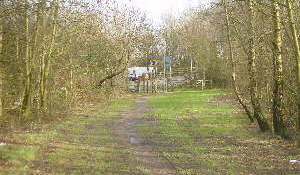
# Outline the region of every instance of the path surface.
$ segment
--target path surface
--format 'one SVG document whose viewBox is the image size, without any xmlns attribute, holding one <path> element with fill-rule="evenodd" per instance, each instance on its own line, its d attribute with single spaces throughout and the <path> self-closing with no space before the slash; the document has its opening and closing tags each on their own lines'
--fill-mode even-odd
<svg viewBox="0 0 300 175">
<path fill-rule="evenodd" d="M 147 121 L 142 119 L 142 115 L 143 115 L 150 110 L 145 101 L 146 97 L 139 97 L 135 100 L 137 104 L 135 108 L 131 110 L 121 114 L 113 120 L 113 133 L 116 137 L 119 144 L 133 151 L 134 155 L 139 161 L 141 163 L 141 167 L 143 167 L 148 174 L 153 175 L 161 175 L 176 174 L 175 170 L 172 167 L 168 162 L 168 161 L 160 157 L 155 153 L 153 149 L 154 145 L 153 145 L 145 140 L 139 135 L 137 127 L 139 125 L 150 124 L 151 126 L 151 121 Z"/>
<path fill-rule="evenodd" d="M 137 97 L 136 99 L 120 100 L 112 101 L 104 105 L 102 104 L 92 106 L 87 110 L 74 115 L 67 120 L 57 123 L 50 127 L 40 131 L 24 132 L 17 133 L 11 140 L 5 140 L 8 146 L 2 146 L 2 151 L 0 148 L 0 175 L 13 175 L 17 174 L 40 175 L 66 175 L 70 174 L 79 175 L 85 174 L 92 175 L 166 175 L 177 174 L 170 164 L 164 158 L 158 157 L 154 150 L 154 146 L 149 143 L 138 134 L 137 127 L 141 125 L 151 125 L 151 121 L 144 121 L 143 116 L 150 110 L 145 101 L 146 97 Z M 5 152 L 6 157 L 2 157 L 2 152 Z"/>
<path fill-rule="evenodd" d="M 191 174 L 196 175 L 203 174 L 207 175 L 216 174 L 228 175 L 235 174 L 247 175 L 252 174 L 270 175 L 277 174 L 288 174 L 299 175 L 299 164 L 290 162 L 290 160 L 300 160 L 299 151 L 294 149 L 294 143 L 285 141 L 266 134 L 258 133 L 258 128 L 249 128 L 248 118 L 240 113 L 236 113 L 236 108 L 230 104 L 222 104 L 222 99 L 227 96 L 219 98 L 215 95 L 221 96 L 225 91 L 213 90 L 171 93 L 157 97 L 151 97 L 151 109 L 145 101 L 148 97 L 125 98 L 91 106 L 81 111 L 75 112 L 70 118 L 53 123 L 53 125 L 16 132 L 4 137 L 0 137 L 0 141 L 7 144 L 0 147 L 0 175 L 14 175 L 18 174 L 39 175 L 100 175 L 156 175 Z"/>
</svg>

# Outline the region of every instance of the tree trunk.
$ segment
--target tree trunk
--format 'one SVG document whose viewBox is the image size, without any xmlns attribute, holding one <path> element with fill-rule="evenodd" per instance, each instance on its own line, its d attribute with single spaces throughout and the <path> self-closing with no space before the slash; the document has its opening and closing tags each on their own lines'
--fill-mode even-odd
<svg viewBox="0 0 300 175">
<path fill-rule="evenodd" d="M 44 19 L 44 13 L 46 4 L 46 0 L 39 0 L 38 2 L 38 6 L 36 14 L 35 26 L 33 34 L 33 42 L 31 50 L 32 57 L 33 62 L 35 62 L 38 54 L 39 49 L 38 49 L 37 45 L 38 45 L 38 37 L 40 33 L 40 25 L 43 25 Z M 40 110 L 40 105 L 37 105 L 38 109 L 39 112 Z M 41 45 L 43 45 L 43 43 L 39 43 Z M 41 61 L 41 64 L 43 64 L 43 61 Z M 33 67 L 35 68 L 34 64 Z M 43 38 L 42 36 L 41 38 Z"/>
<path fill-rule="evenodd" d="M 225 0 L 221 0 L 223 1 L 223 5 L 224 7 L 226 20 L 227 34 L 228 41 L 230 54 L 231 68 L 232 68 L 231 73 L 232 71 L 231 79 L 232 77 L 232 84 L 234 92 L 235 95 L 238 101 L 244 109 L 247 115 L 250 120 L 250 122 L 254 122 L 253 116 L 252 116 L 250 111 L 249 110 L 247 106 L 241 97 L 238 89 L 236 83 L 236 69 L 234 57 L 233 53 L 233 49 L 231 35 L 230 28 L 229 13 L 228 15 L 227 1 Z"/>
<path fill-rule="evenodd" d="M 280 10 L 278 2 L 278 0 L 273 0 L 273 14 L 274 36 L 274 53 L 273 57 L 274 73 L 274 80 L 273 99 L 273 103 L 272 107 L 273 113 L 273 125 L 275 134 L 282 136 L 283 138 L 287 138 L 288 136 L 287 130 L 285 125 L 283 121 L 283 91 L 282 70 L 283 72 L 282 64 L 281 45 L 282 43 L 281 38 L 280 17 Z"/>
<path fill-rule="evenodd" d="M 260 103 L 258 98 L 257 89 L 256 71 L 255 58 L 256 60 L 255 49 L 254 39 L 255 41 L 254 34 L 254 17 L 253 0 L 248 0 L 249 16 L 249 36 L 250 34 L 249 41 L 249 46 L 248 63 L 249 75 L 250 87 L 250 91 L 251 101 L 253 109 L 254 115 L 253 117 L 257 120 L 260 130 L 264 132 L 270 130 L 270 128 L 266 119 L 263 115 L 262 112 Z"/>
<path fill-rule="evenodd" d="M 4 59 L 3 50 L 3 22 L 2 18 L 3 12 L 3 4 L 2 2 L 4 1 L 1 1 L 0 4 L 0 15 L 1 13 L 0 22 L 0 63 L 1 61 L 0 68 L 0 119 L 4 118 L 3 117 L 3 87 L 4 72 L 3 68 L 4 70 L 3 63 Z"/>
<path fill-rule="evenodd" d="M 71 54 L 70 61 L 70 79 L 69 86 L 70 90 L 69 97 L 68 97 L 72 103 L 73 99 L 72 101 L 73 91 L 73 58 Z"/>
<path fill-rule="evenodd" d="M 288 14 L 290 22 L 290 28 L 291 28 L 294 45 L 296 59 L 297 65 L 297 70 L 296 74 L 297 80 L 297 108 L 298 106 L 297 117 L 298 121 L 297 122 L 297 147 L 300 148 L 300 74 L 300 52 L 299 43 L 297 35 L 297 31 L 294 18 L 292 7 L 291 0 L 286 0 L 286 1 L 288 8 Z"/>
<path fill-rule="evenodd" d="M 58 8 L 59 2 L 57 1 L 53 1 L 52 7 L 54 11 L 53 16 L 53 22 L 52 27 L 53 25 L 51 36 L 51 41 L 48 52 L 47 57 L 45 53 L 45 55 L 43 55 L 42 62 L 41 76 L 40 85 L 40 104 L 41 108 L 45 113 L 46 109 L 46 105 L 47 99 L 46 100 L 47 92 L 47 81 L 49 76 L 49 72 L 51 64 L 52 58 L 52 54 L 54 46 L 55 39 L 56 33 L 56 28 L 57 26 L 56 21 L 57 23 Z"/>
<path fill-rule="evenodd" d="M 25 0 L 25 36 L 26 48 L 25 52 L 26 70 L 26 79 L 24 91 L 23 95 L 22 106 L 21 108 L 26 118 L 29 116 L 31 109 L 31 75 L 31 61 L 29 53 L 30 49 L 29 43 L 30 45 L 29 32 L 29 18 L 28 9 L 29 7 L 28 0 Z"/>
<path fill-rule="evenodd" d="M 43 13 L 43 11 L 42 10 L 46 3 L 45 0 L 39 0 L 38 5 L 37 13 L 36 15 L 35 26 L 33 34 L 33 41 L 31 49 L 31 51 L 32 57 L 31 55 L 32 60 L 35 60 L 37 55 L 38 50 L 37 49 L 37 45 L 39 32 L 40 26 L 39 28 L 41 17 L 41 13 Z"/>
</svg>

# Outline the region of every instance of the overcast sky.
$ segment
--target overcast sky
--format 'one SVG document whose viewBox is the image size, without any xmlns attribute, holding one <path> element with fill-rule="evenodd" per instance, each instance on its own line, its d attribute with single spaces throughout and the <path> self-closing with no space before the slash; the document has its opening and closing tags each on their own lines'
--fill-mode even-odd
<svg viewBox="0 0 300 175">
<path fill-rule="evenodd" d="M 154 23 L 160 23 L 161 21 L 161 16 L 164 14 L 171 12 L 174 14 L 179 14 L 185 10 L 186 8 L 193 7 L 199 7 L 199 4 L 209 4 L 207 3 L 211 0 L 118 0 L 123 2 L 127 1 L 132 5 L 141 9 L 141 10 L 146 11 L 147 15 L 151 19 L 152 19 Z"/>
</svg>

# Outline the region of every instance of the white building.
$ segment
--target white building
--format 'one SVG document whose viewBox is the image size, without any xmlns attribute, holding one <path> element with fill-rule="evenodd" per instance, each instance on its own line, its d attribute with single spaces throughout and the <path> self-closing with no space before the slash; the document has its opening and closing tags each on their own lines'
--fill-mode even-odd
<svg viewBox="0 0 300 175">
<path fill-rule="evenodd" d="M 142 76 L 143 73 L 151 73 L 155 70 L 154 69 L 153 67 L 130 67 L 132 68 L 128 68 L 128 77 L 134 77 L 134 73 L 135 74 L 135 78 L 136 77 Z"/>
</svg>

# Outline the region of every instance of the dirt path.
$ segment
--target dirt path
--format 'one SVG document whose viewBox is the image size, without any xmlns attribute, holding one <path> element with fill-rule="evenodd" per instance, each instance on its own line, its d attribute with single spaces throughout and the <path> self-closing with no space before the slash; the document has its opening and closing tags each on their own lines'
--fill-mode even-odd
<svg viewBox="0 0 300 175">
<path fill-rule="evenodd" d="M 102 104 L 96 105 L 87 110 L 74 115 L 67 120 L 59 122 L 48 128 L 32 131 L 16 133 L 10 140 L 3 140 L 8 145 L 0 147 L 0 174 L 10 175 L 21 174 L 35 175 L 46 174 L 51 175 L 62 174 L 72 174 L 76 175 L 87 174 L 96 175 L 100 174 L 109 175 L 165 175 L 176 174 L 175 170 L 170 165 L 167 160 L 158 156 L 153 149 L 155 147 L 142 138 L 138 133 L 137 126 L 142 125 L 151 125 L 151 121 L 144 121 L 142 116 L 150 110 L 145 101 L 146 97 L 139 97 L 136 99 L 120 100 L 112 101 L 104 105 Z M 3 152 L 8 156 L 2 157 Z"/>
<path fill-rule="evenodd" d="M 153 149 L 154 145 L 152 145 L 141 137 L 138 133 L 137 126 L 141 124 L 147 124 L 149 121 L 142 120 L 142 115 L 146 112 L 150 110 L 145 101 L 146 97 L 138 97 L 136 100 L 137 106 L 129 111 L 125 113 L 120 114 L 113 122 L 113 133 L 116 137 L 118 142 L 120 145 L 133 151 L 134 155 L 138 160 L 145 172 L 152 175 L 159 175 L 176 174 L 175 170 L 171 166 L 168 161 L 160 157 L 155 153 Z M 130 165 L 130 162 L 128 166 L 137 166 L 135 165 Z"/>
</svg>

